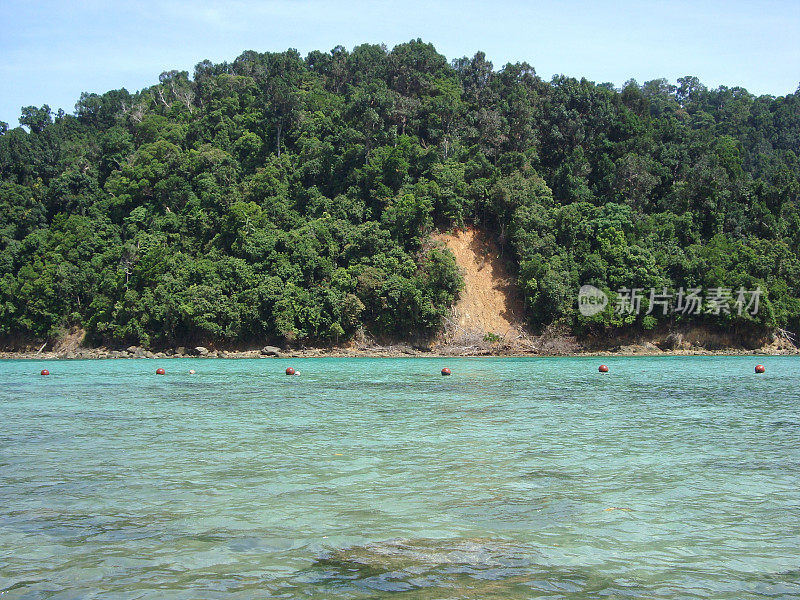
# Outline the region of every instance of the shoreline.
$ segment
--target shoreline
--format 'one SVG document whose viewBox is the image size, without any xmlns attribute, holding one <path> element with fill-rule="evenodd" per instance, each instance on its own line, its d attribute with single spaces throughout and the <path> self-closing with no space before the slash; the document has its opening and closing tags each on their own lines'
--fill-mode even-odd
<svg viewBox="0 0 800 600">
<path fill-rule="evenodd" d="M 155 352 L 139 349 L 135 351 L 100 348 L 83 348 L 67 351 L 0 351 L 0 360 L 112 360 L 153 359 L 165 360 L 190 358 L 211 359 L 275 359 L 298 358 L 490 358 L 535 357 L 547 358 L 564 357 L 613 357 L 698 356 L 800 356 L 800 349 L 772 348 L 745 349 L 741 348 L 707 349 L 703 348 L 661 350 L 647 347 L 557 352 L 541 352 L 533 350 L 494 348 L 464 350 L 456 347 L 447 347 L 425 350 L 402 346 L 394 347 L 340 348 L 274 349 L 266 352 L 262 349 L 240 350 L 207 350 L 203 352 Z"/>
<path fill-rule="evenodd" d="M 337 345 L 312 345 L 297 348 L 284 343 L 280 346 L 257 340 L 235 343 L 219 344 L 211 340 L 150 349 L 137 345 L 89 346 L 85 330 L 76 326 L 51 340 L 9 339 L 0 341 L 0 360 L 78 360 L 208 358 L 234 359 L 289 358 L 404 358 L 551 357 L 720 356 L 759 356 L 800 355 L 800 350 L 791 334 L 782 330 L 767 332 L 717 330 L 704 326 L 685 326 L 651 331 L 623 330 L 603 335 L 579 335 L 562 327 L 551 327 L 536 335 L 523 329 L 512 329 L 503 336 L 491 338 L 482 330 L 445 331 L 433 338 L 382 339 L 364 335 Z"/>
</svg>

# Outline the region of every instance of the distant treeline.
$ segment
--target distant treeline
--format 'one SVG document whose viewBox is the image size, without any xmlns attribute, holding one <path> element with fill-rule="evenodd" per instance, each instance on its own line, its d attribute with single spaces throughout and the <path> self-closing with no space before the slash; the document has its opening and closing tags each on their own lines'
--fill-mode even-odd
<svg viewBox="0 0 800 600">
<path fill-rule="evenodd" d="M 532 325 L 566 323 L 576 331 L 692 320 L 709 324 L 800 330 L 800 91 L 783 97 L 755 96 L 740 88 L 707 89 L 694 77 L 615 86 L 560 76 L 544 82 L 526 62 L 495 68 L 482 54 L 450 61 L 419 39 L 392 48 L 372 44 L 311 54 L 245 52 L 231 63 L 200 62 L 193 72 L 163 72 L 156 85 L 133 94 L 123 90 L 82 94 L 73 114 L 52 114 L 48 106 L 22 108 L 19 128 L 0 125 L 0 336 L 41 339 L 78 324 L 97 342 L 163 346 L 193 340 L 232 342 L 270 338 L 314 342 L 343 342 L 362 326 L 373 333 L 399 337 L 436 332 L 462 283 L 452 254 L 430 242 L 430 231 L 476 223 L 494 233 L 516 271 Z M 615 312 L 618 289 L 759 289 L 763 291 L 759 313 L 662 314 L 662 310 L 627 315 Z M 611 301 L 603 312 L 589 318 L 578 314 L 576 298 L 582 283 L 608 291 Z"/>
</svg>

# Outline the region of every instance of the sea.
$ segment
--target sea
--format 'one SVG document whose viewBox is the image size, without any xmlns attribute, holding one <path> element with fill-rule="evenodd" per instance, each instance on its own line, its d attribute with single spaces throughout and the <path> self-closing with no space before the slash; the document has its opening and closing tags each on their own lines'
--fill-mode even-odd
<svg viewBox="0 0 800 600">
<path fill-rule="evenodd" d="M 800 598 L 800 357 L 678 357 L 480 358 L 157 359 L 153 360 L 0 361 L 0 600 L 23 599 L 460 599 L 703 599 Z M 767 368 L 763 375 L 753 373 L 758 362 Z M 284 375 L 291 365 L 300 375 Z"/>
</svg>

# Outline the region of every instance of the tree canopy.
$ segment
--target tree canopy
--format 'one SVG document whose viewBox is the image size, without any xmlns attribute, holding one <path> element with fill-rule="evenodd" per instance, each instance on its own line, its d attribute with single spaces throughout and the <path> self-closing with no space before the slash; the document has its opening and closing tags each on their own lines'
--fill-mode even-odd
<svg viewBox="0 0 800 600">
<path fill-rule="evenodd" d="M 73 114 L 53 113 L 48 106 L 22 108 L 18 128 L 0 122 L 0 336 L 47 337 L 75 324 L 84 327 L 96 343 L 165 346 L 200 340 L 223 342 L 268 339 L 318 343 L 343 342 L 363 327 L 377 334 L 403 337 L 435 333 L 462 286 L 453 255 L 430 240 L 431 231 L 474 224 L 494 232 L 516 272 L 532 325 L 561 322 L 578 331 L 685 321 L 800 331 L 800 91 L 781 97 L 755 96 L 740 87 L 708 89 L 694 77 L 614 86 L 563 76 L 544 81 L 527 62 L 495 67 L 482 52 L 450 62 L 431 45 L 414 39 L 391 49 L 370 44 L 307 54 L 245 52 L 230 63 L 200 62 L 192 72 L 165 71 L 149 89 L 81 94 Z M 725 311 L 706 303 L 696 315 L 652 310 L 633 315 L 614 310 L 620 288 L 664 291 L 732 289 Z M 577 311 L 577 292 L 586 283 L 608 292 L 612 300 L 603 312 L 586 318 Z M 763 290 L 758 314 L 733 310 L 736 289 Z"/>
</svg>

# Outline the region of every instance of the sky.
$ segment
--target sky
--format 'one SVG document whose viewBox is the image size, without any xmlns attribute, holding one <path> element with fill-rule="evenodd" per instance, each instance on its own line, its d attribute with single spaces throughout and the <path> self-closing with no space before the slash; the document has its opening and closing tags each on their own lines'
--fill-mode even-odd
<svg viewBox="0 0 800 600">
<path fill-rule="evenodd" d="M 620 86 L 633 77 L 640 83 L 662 77 L 674 82 L 679 76 L 696 75 L 707 87 L 741 86 L 756 94 L 783 95 L 797 91 L 800 80 L 800 0 L 685 0 L 507 1 L 486 2 L 435 0 L 330 2 L 325 0 L 199 1 L 174 0 L 117 2 L 98 0 L 68 2 L 17 0 L 0 0 L 0 121 L 16 127 L 22 106 L 48 104 L 55 112 L 59 107 L 71 114 L 82 91 L 101 93 L 124 87 L 132 92 L 157 83 L 160 72 L 174 69 L 191 71 L 201 60 L 231 61 L 244 50 L 281 51 L 295 47 L 303 56 L 312 50 L 327 51 L 341 44 L 349 49 L 361 43 L 385 43 L 388 47 L 417 38 L 431 43 L 450 60 L 483 50 L 497 68 L 508 62 L 528 61 L 545 80 L 558 73 Z"/>
</svg>

